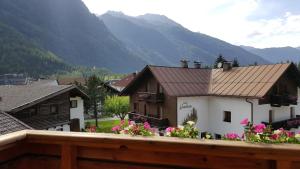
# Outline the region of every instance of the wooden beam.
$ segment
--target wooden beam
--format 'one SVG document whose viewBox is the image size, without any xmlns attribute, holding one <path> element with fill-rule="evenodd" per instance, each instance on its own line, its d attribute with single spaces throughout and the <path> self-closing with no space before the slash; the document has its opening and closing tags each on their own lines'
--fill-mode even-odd
<svg viewBox="0 0 300 169">
<path fill-rule="evenodd" d="M 74 146 L 67 144 L 63 144 L 61 148 L 61 169 L 77 169 L 77 148 Z"/>
</svg>

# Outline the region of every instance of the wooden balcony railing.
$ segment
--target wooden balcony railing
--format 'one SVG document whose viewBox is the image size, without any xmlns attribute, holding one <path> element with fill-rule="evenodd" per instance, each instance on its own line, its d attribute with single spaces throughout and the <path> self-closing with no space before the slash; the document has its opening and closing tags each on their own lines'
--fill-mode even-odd
<svg viewBox="0 0 300 169">
<path fill-rule="evenodd" d="M 300 169 L 300 145 L 284 144 L 273 145 L 261 144 L 252 144 L 243 142 L 227 141 L 182 139 L 162 137 L 133 137 L 120 135 L 106 134 L 61 132 L 49 131 L 22 131 L 6 135 L 0 137 L 0 169 L 94 169 L 102 168 L 105 169 L 170 169 L 179 168 L 232 169 Z"/>
<path fill-rule="evenodd" d="M 282 128 L 286 130 L 291 130 L 289 129 L 295 128 L 297 129 L 300 125 L 300 118 L 298 115 L 297 117 L 289 119 L 273 122 L 272 123 L 264 122 L 263 123 L 267 125 L 272 125 L 272 127 L 275 131 L 276 130 L 280 128 Z"/>
<path fill-rule="evenodd" d="M 46 131 L 22 131 L 0 137 L 0 169 L 8 169 L 41 169 L 90 169 L 103 168 L 107 169 L 111 168 L 150 169 L 190 168 L 212 168 L 216 169 L 227 168 L 260 169 L 296 169 L 300 168 L 300 149 L 299 145 L 289 145 L 285 144 L 281 145 L 250 144 L 242 142 L 222 141 L 210 141 L 183 139 L 168 138 L 164 137 L 149 137 L 151 138 L 103 134 L 81 133 L 56 132 Z"/>
<path fill-rule="evenodd" d="M 168 127 L 169 125 L 169 120 L 167 119 L 163 119 L 147 116 L 142 115 L 138 113 L 131 112 L 129 113 L 128 114 L 129 120 L 136 121 L 134 122 L 140 123 L 147 122 L 153 127 L 159 128 L 160 129 L 164 129 Z"/>
<path fill-rule="evenodd" d="M 270 98 L 270 102 L 272 106 L 278 107 L 282 106 L 297 105 L 297 96 L 285 95 L 271 95 Z"/>
<path fill-rule="evenodd" d="M 163 93 L 159 93 L 143 92 L 138 92 L 138 100 L 141 101 L 151 102 L 156 103 L 163 102 L 164 100 L 164 95 Z"/>
</svg>

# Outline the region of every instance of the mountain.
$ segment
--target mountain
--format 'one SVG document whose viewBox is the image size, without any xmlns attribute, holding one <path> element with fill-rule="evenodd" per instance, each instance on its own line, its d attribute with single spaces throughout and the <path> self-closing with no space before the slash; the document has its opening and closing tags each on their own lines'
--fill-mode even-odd
<svg viewBox="0 0 300 169">
<path fill-rule="evenodd" d="M 5 25 L 0 22 L 0 74 L 13 73 L 25 73 L 30 75 L 34 77 L 41 75 L 49 75 L 69 70 L 70 66 L 67 65 L 60 59 L 52 53 L 48 51 L 42 50 L 25 38 L 19 33 L 12 28 Z"/>
<path fill-rule="evenodd" d="M 269 48 L 265 48 L 261 49 L 247 46 L 242 46 L 244 49 L 252 53 L 260 56 L 269 61 L 273 63 L 278 63 L 282 62 L 291 61 L 298 63 L 300 62 L 300 50 L 296 48 L 291 47 L 287 47 Z"/>
<path fill-rule="evenodd" d="M 254 62 L 263 63 L 269 63 L 260 57 L 245 50 L 238 46 L 233 45 L 221 40 L 209 36 L 204 34 L 193 32 L 185 28 L 184 27 L 163 15 L 147 14 L 136 17 L 125 16 L 123 13 L 110 11 L 100 16 L 99 17 L 113 34 L 126 45 L 129 50 L 137 55 L 147 63 L 159 65 L 178 65 L 179 60 L 184 57 L 190 60 L 198 60 L 209 65 L 213 64 L 217 56 L 221 53 L 228 60 L 232 60 L 236 57 L 242 65 L 253 64 Z"/>
<path fill-rule="evenodd" d="M 21 34 L 25 39 L 29 40 L 42 50 L 49 51 L 56 55 L 69 64 L 89 66 L 104 67 L 116 72 L 128 72 L 137 70 L 144 66 L 145 62 L 135 55 L 130 52 L 121 41 L 111 34 L 102 21 L 98 19 L 95 15 L 91 14 L 84 4 L 81 0 L 0 0 L 0 22 L 12 28 L 17 32 Z M 32 60 L 26 59 L 29 63 Z"/>
</svg>

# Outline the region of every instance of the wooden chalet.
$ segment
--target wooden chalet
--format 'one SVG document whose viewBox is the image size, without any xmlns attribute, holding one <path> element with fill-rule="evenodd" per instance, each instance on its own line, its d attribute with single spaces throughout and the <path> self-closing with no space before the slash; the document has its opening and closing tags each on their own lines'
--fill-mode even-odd
<svg viewBox="0 0 300 169">
<path fill-rule="evenodd" d="M 84 119 L 72 120 L 74 117 L 74 114 L 78 112 L 70 113 L 74 110 L 71 109 L 77 109 L 77 108 L 73 102 L 76 101 L 76 106 L 78 105 L 76 98 L 87 98 L 89 97 L 85 94 L 75 86 L 71 85 L 54 85 L 36 84 L 32 85 L 20 85 L 0 86 L 0 111 L 4 112 L 24 123 L 34 129 L 43 130 L 51 129 L 56 130 L 74 130 L 79 131 L 79 121 Z M 80 113 L 83 118 L 83 107 Z"/>
</svg>

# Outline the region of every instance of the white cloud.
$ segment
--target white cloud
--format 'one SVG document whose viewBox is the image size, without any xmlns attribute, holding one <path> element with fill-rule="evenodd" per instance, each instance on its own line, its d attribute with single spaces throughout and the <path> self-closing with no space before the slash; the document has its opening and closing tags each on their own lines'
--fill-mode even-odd
<svg viewBox="0 0 300 169">
<path fill-rule="evenodd" d="M 256 47 L 287 46 L 300 46 L 300 16 L 292 13 L 286 13 L 281 16 L 277 16 L 273 18 L 268 15 L 268 18 L 248 19 L 252 16 L 258 17 L 258 13 L 269 14 L 273 11 L 263 11 L 262 5 L 266 5 L 267 1 L 259 0 L 225 0 L 221 1 L 217 0 L 212 0 L 208 1 L 202 0 L 83 0 L 90 10 L 92 12 L 100 15 L 109 10 L 120 11 L 128 15 L 135 16 L 147 13 L 153 13 L 165 15 L 171 19 L 181 24 L 185 27 L 193 31 L 207 34 L 237 45 L 250 45 Z"/>
</svg>

